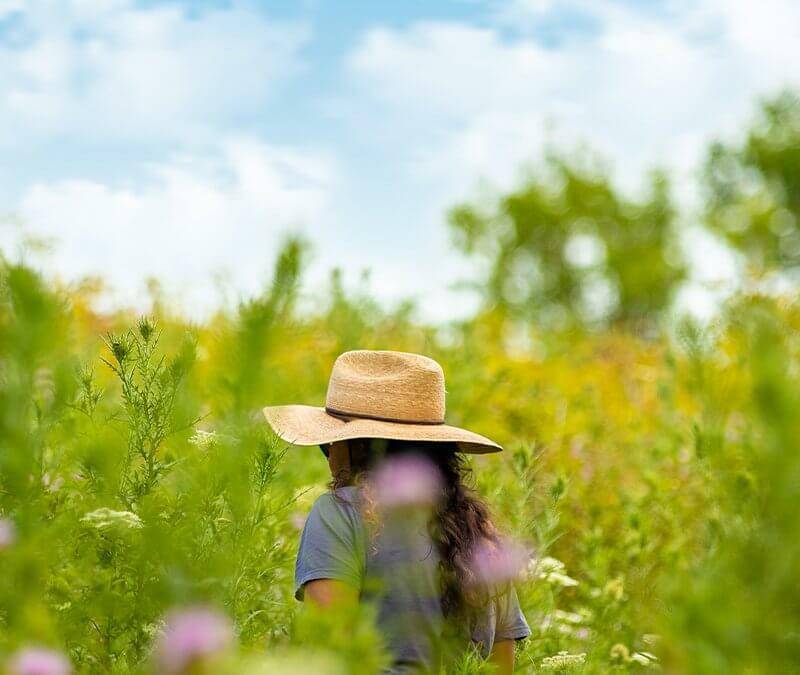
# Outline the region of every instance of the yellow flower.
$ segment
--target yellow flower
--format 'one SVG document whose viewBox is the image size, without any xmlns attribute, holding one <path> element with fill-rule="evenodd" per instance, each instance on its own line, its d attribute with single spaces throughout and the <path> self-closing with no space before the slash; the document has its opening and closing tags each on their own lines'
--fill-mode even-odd
<svg viewBox="0 0 800 675">
<path fill-rule="evenodd" d="M 617 661 L 617 660 L 627 662 L 630 660 L 630 653 L 628 648 L 623 644 L 618 643 L 613 645 L 610 651 L 609 655 L 611 659 Z"/>
<path fill-rule="evenodd" d="M 603 590 L 604 594 L 618 601 L 622 600 L 624 593 L 624 583 L 622 577 L 618 577 L 607 582 Z"/>
</svg>

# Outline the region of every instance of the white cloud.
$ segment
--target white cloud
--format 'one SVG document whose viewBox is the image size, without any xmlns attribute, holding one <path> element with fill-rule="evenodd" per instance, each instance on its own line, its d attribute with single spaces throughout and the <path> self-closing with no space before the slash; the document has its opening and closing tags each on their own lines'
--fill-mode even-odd
<svg viewBox="0 0 800 675">
<path fill-rule="evenodd" d="M 760 0 L 757 4 L 746 0 L 708 0 L 708 8 L 697 12 L 699 16 L 718 20 L 724 27 L 725 38 L 732 48 L 741 54 L 743 63 L 749 64 L 748 77 L 758 75 L 766 86 L 782 83 L 790 73 L 793 81 L 797 81 L 794 67 L 786 60 L 797 59 L 800 39 L 800 5 L 794 0 Z"/>
<path fill-rule="evenodd" d="M 382 113 L 370 117 L 402 125 L 402 138 L 421 138 L 418 149 L 410 152 L 415 164 L 446 182 L 450 193 L 471 190 L 478 175 L 507 185 L 520 163 L 539 155 L 548 122 L 557 122 L 556 139 L 587 141 L 616 162 L 623 182 L 633 186 L 643 170 L 661 162 L 685 172 L 694 166 L 709 135 L 739 127 L 752 107 L 756 96 L 788 83 L 800 83 L 796 64 L 800 58 L 800 6 L 790 0 L 769 0 L 765 3 L 713 0 L 697 3 L 671 3 L 663 16 L 607 1 L 561 3 L 521 0 L 497 13 L 498 27 L 477 28 L 454 22 L 418 23 L 402 29 L 377 28 L 370 31 L 349 57 L 350 75 L 361 93 Z M 534 38 L 538 24 L 566 8 L 590 18 L 593 28 L 546 48 Z"/>
<path fill-rule="evenodd" d="M 46 269 L 72 280 L 91 273 L 105 276 L 117 291 L 114 300 L 141 306 L 143 279 L 153 275 L 164 282 L 165 290 L 184 299 L 190 312 L 197 315 L 211 308 L 218 298 L 212 283 L 212 272 L 225 272 L 233 291 L 250 294 L 259 290 L 270 276 L 275 253 L 284 233 L 323 223 L 336 172 L 332 160 L 324 156 L 269 146 L 248 138 L 225 139 L 218 147 L 204 153 L 179 157 L 151 167 L 147 183 L 139 187 L 117 186 L 89 180 L 64 180 L 33 185 L 22 195 L 17 212 L 24 222 L 26 234 L 55 241 Z M 8 245 L 14 233 L 0 230 Z"/>
<path fill-rule="evenodd" d="M 70 0 L 66 2 L 31 0 L 18 10 L 0 43 L 0 145 L 60 135 L 91 138 L 92 142 L 145 139 L 149 141 L 188 138 L 199 129 L 213 128 L 233 116 L 259 112 L 267 102 L 276 82 L 297 71 L 299 50 L 308 38 L 308 30 L 298 24 L 268 21 L 260 12 L 239 2 L 225 9 L 207 9 L 191 17 L 177 5 L 141 7 L 132 0 Z"/>
<path fill-rule="evenodd" d="M 428 115 L 447 117 L 475 115 L 513 100 L 516 107 L 533 104 L 536 93 L 528 87 L 533 83 L 549 80 L 547 52 L 533 43 L 506 44 L 494 30 L 453 23 L 416 23 L 407 30 L 373 29 L 368 33 L 360 47 L 351 55 L 349 65 L 354 74 L 365 82 L 374 96 L 388 103 L 425 111 Z"/>
<path fill-rule="evenodd" d="M 0 0 L 0 19 L 4 18 L 13 12 L 20 11 L 22 10 L 24 6 L 23 4 L 24 0 Z"/>
</svg>

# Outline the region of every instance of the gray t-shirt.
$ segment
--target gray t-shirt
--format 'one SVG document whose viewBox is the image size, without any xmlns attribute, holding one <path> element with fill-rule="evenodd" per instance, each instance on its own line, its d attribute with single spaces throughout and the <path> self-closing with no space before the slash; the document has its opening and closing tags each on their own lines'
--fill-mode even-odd
<svg viewBox="0 0 800 675">
<path fill-rule="evenodd" d="M 399 673 L 438 670 L 439 651 L 445 625 L 439 594 L 438 575 L 439 555 L 428 534 L 424 514 L 415 522 L 414 517 L 406 513 L 395 521 L 385 518 L 376 537 L 368 540 L 358 503 L 358 490 L 354 487 L 342 487 L 334 493 L 325 493 L 317 499 L 302 531 L 295 569 L 295 597 L 302 601 L 305 583 L 317 579 L 335 579 L 357 588 L 362 599 L 376 601 L 378 626 L 386 638 L 395 663 L 389 673 Z M 487 657 L 495 641 L 526 638 L 531 632 L 520 609 L 515 589 L 510 585 L 495 595 L 472 626 L 471 637 Z"/>
</svg>

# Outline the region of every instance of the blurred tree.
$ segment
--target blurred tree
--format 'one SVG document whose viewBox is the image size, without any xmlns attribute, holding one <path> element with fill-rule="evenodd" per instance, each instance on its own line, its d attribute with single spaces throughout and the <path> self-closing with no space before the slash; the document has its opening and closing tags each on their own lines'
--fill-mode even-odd
<svg viewBox="0 0 800 675">
<path fill-rule="evenodd" d="M 448 215 L 459 250 L 488 260 L 487 301 L 507 309 L 522 318 L 552 325 L 575 322 L 588 324 L 605 321 L 628 324 L 651 323 L 667 308 L 677 285 L 685 278 L 685 267 L 674 245 L 674 213 L 669 196 L 668 181 L 661 172 L 652 175 L 647 196 L 641 201 L 628 200 L 613 188 L 606 171 L 597 165 L 548 156 L 544 171 L 515 191 L 501 197 L 489 213 L 469 203 L 456 206 Z"/>
<path fill-rule="evenodd" d="M 800 266 L 800 108 L 800 97 L 790 92 L 785 92 L 762 104 L 758 117 L 739 146 L 716 143 L 711 146 L 705 169 L 705 179 L 707 191 L 707 223 L 712 230 L 719 234 L 732 246 L 746 255 L 749 262 L 759 271 L 776 267 L 785 271 Z"/>
</svg>

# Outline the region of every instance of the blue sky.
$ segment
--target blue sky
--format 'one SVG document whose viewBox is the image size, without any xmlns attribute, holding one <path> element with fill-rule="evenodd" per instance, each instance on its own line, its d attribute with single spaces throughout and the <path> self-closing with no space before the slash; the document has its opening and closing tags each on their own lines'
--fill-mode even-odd
<svg viewBox="0 0 800 675">
<path fill-rule="evenodd" d="M 541 0 L 420 2 L 307 2 L 76 0 L 0 0 L 0 213 L 0 244 L 13 253 L 27 235 L 54 241 L 52 250 L 35 258 L 48 271 L 68 279 L 100 273 L 113 284 L 107 303 L 141 303 L 146 276 L 154 275 L 196 315 L 221 302 L 216 278 L 224 278 L 229 297 L 254 293 L 268 277 L 276 247 L 288 232 L 303 232 L 315 245 L 308 286 L 316 289 L 336 264 L 351 284 L 369 267 L 373 292 L 387 301 L 416 296 L 424 317 L 443 320 L 467 312 L 475 299 L 449 287 L 477 271 L 452 250 L 443 214 L 461 198 L 512 187 L 549 138 L 568 147 L 585 141 L 611 160 L 619 184 L 634 191 L 645 170 L 661 164 L 675 172 L 680 199 L 692 208 L 691 178 L 709 138 L 734 134 L 752 114 L 755 98 L 799 83 L 800 5 L 793 0 L 707 0 L 673 2 L 593 0 Z M 690 303 L 709 304 L 702 284 L 730 274 L 730 260 L 696 232 L 686 242 L 697 263 Z"/>
</svg>

